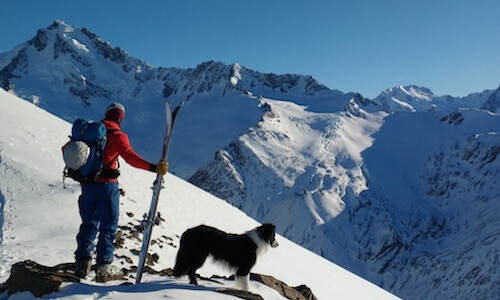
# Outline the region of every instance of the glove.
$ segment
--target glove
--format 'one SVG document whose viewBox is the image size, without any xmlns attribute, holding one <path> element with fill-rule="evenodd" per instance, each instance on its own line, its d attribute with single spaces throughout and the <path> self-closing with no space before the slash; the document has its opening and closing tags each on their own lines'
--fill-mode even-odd
<svg viewBox="0 0 500 300">
<path fill-rule="evenodd" d="M 168 171 L 169 165 L 168 163 L 162 160 L 155 166 L 155 172 L 159 174 L 165 175 Z"/>
</svg>

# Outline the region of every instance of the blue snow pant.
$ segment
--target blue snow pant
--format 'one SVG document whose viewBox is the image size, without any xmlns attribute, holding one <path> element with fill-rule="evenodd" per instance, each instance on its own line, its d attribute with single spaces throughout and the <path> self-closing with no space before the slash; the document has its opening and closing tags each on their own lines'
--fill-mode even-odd
<svg viewBox="0 0 500 300">
<path fill-rule="evenodd" d="M 79 210 L 82 221 L 79 232 L 76 238 L 78 247 L 74 254 L 77 261 L 91 258 L 94 248 L 94 240 L 99 232 L 97 247 L 97 264 L 102 264 L 111 263 L 113 260 L 114 245 L 113 244 L 116 234 L 119 214 L 119 188 L 117 182 L 107 182 L 105 183 L 86 183 L 82 185 L 82 193 L 79 199 Z"/>
</svg>

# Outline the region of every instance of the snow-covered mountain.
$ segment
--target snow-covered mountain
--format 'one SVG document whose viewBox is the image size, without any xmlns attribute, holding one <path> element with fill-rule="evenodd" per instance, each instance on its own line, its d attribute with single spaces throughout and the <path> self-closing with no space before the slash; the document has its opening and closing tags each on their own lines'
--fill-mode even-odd
<svg viewBox="0 0 500 300">
<path fill-rule="evenodd" d="M 498 261 L 500 220 L 496 217 L 499 213 L 500 190 L 497 179 L 500 168 L 499 115 L 487 111 L 466 109 L 443 116 L 437 116 L 426 112 L 390 115 L 380 111 L 370 112 L 359 105 L 357 114 L 346 112 L 316 114 L 306 111 L 305 107 L 286 102 L 263 99 L 268 111 L 261 121 L 217 154 L 214 160 L 195 174 L 190 181 L 237 206 L 258 220 L 271 219 L 285 236 L 360 275 L 405 298 L 452 298 L 460 294 L 472 298 L 495 298 L 498 294 Z M 463 260 L 465 256 L 475 257 L 475 260 Z"/>
<path fill-rule="evenodd" d="M 496 178 L 498 174 L 499 88 L 471 94 L 465 97 L 437 96 L 425 87 L 399 86 L 388 89 L 372 101 L 357 93 L 345 93 L 327 88 L 310 76 L 265 74 L 248 69 L 238 64 L 228 65 L 216 62 L 205 62 L 192 69 L 154 67 L 127 55 L 123 49 L 113 47 L 86 29 L 81 30 L 57 21 L 46 29 L 40 30 L 35 38 L 0 56 L 0 82 L 4 88 L 67 120 L 80 116 L 98 118 L 110 101 L 122 101 L 128 110 L 124 126 L 138 152 L 151 160 L 157 159 L 163 128 L 163 103 L 166 98 L 174 104 L 188 99 L 176 126 L 170 161 L 175 173 L 240 208 L 259 221 L 274 221 L 283 235 L 334 262 L 404 298 L 497 298 L 500 293 L 498 277 L 499 221 L 495 219 L 500 193 Z"/>
<path fill-rule="evenodd" d="M 16 262 L 30 259 L 49 266 L 72 261 L 79 221 L 77 202 L 80 188 L 77 183 L 68 181 L 63 189 L 60 174 L 63 164 L 60 151 L 60 144 L 65 142 L 64 134 L 70 130 L 70 124 L 43 110 L 4 91 L 0 90 L 0 185 L 0 284 L 10 276 L 10 267 Z M 173 266 L 180 236 L 184 230 L 202 223 L 214 226 L 230 232 L 243 232 L 259 224 L 234 207 L 173 175 L 168 175 L 165 183 L 166 187 L 159 202 L 159 211 L 164 221 L 153 230 L 153 243 L 150 253 L 158 255 L 152 266 L 157 271 Z M 274 276 L 292 286 L 306 284 L 319 299 L 341 298 L 346 299 L 393 299 L 397 298 L 382 289 L 280 236 L 278 236 L 280 246 L 269 250 L 258 262 L 253 271 Z M 51 294 L 49 298 L 80 299 L 87 297 L 113 299 L 135 299 L 144 297 L 150 299 L 237 299 L 215 292 L 218 289 L 235 285 L 231 280 L 221 279 L 214 281 L 201 280 L 202 287 L 189 286 L 187 278 L 176 279 L 158 275 L 145 274 L 141 285 L 122 285 L 120 281 L 103 284 L 96 283 L 89 278 L 78 284 L 65 284 L 59 292 Z M 127 195 L 121 199 L 119 227 L 123 238 L 118 242 L 115 264 L 127 268 L 137 264 L 137 252 L 140 247 L 140 235 L 132 235 L 128 229 L 139 225 L 142 213 L 147 212 L 151 195 L 150 187 L 154 179 L 154 174 L 132 168 L 122 163 L 121 187 L 125 189 Z M 262 295 L 266 299 L 285 299 L 275 291 L 257 282 L 251 281 L 251 292 Z M 219 275 L 228 276 L 228 272 L 213 264 L 207 263 L 199 272 L 204 276 Z M 34 299 L 29 293 L 22 293 L 12 299 Z M 0 299 L 6 299 L 7 293 L 0 293 Z"/>
<path fill-rule="evenodd" d="M 34 38 L 6 53 L 0 55 L 0 84 L 6 90 L 13 89 L 18 96 L 31 101 L 70 122 L 77 117 L 100 118 L 106 105 L 115 100 L 125 104 L 127 116 L 123 125 L 146 158 L 153 160 L 157 158 L 161 145 L 158 141 L 163 136 L 163 117 L 161 113 L 165 99 L 175 104 L 188 98 L 185 110 L 187 115 L 177 129 L 176 140 L 180 146 L 172 150 L 172 171 L 187 178 L 201 166 L 209 162 L 217 150 L 226 146 L 229 142 L 258 121 L 263 113 L 256 100 L 246 96 L 252 94 L 297 101 L 302 104 L 313 98 L 317 109 L 332 106 L 332 98 L 347 101 L 351 96 L 327 88 L 310 76 L 265 74 L 250 70 L 238 64 L 228 65 L 212 61 L 203 63 L 192 69 L 154 67 L 130 56 L 121 48 L 113 47 L 86 28 L 79 29 L 56 20 L 49 28 L 39 30 Z"/>
<path fill-rule="evenodd" d="M 465 97 L 438 96 L 432 93 L 429 89 L 412 85 L 408 86 L 400 86 L 389 88 L 372 100 L 383 107 L 386 111 L 395 112 L 446 111 L 455 110 L 459 108 L 480 108 L 494 112 L 498 112 L 500 105 L 500 87 L 496 90 L 486 90 L 480 93 L 473 93 Z"/>
</svg>

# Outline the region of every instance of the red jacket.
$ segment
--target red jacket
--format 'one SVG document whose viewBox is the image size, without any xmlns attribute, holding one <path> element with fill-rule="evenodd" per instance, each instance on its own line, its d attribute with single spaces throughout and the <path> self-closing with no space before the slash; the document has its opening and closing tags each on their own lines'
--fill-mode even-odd
<svg viewBox="0 0 500 300">
<path fill-rule="evenodd" d="M 107 129 L 107 140 L 104 152 L 103 163 L 104 168 L 117 169 L 118 167 L 118 157 L 120 156 L 129 164 L 137 168 L 150 171 L 153 165 L 145 160 L 134 151 L 128 138 L 127 134 L 121 131 L 119 124 L 110 120 L 103 120 L 100 122 L 104 123 Z M 117 182 L 117 179 L 105 178 L 100 178 L 98 182 Z"/>
</svg>

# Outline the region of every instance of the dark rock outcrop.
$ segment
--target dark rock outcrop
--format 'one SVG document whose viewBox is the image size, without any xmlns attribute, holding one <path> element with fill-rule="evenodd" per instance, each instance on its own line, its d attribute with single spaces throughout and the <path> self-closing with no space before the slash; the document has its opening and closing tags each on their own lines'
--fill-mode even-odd
<svg viewBox="0 0 500 300">
<path fill-rule="evenodd" d="M 250 279 L 259 282 L 272 288 L 279 292 L 282 296 L 288 299 L 299 300 L 315 300 L 317 299 L 312 292 L 310 288 L 305 285 L 301 285 L 296 287 L 290 287 L 285 283 L 271 276 L 261 274 L 251 273 Z"/>
<path fill-rule="evenodd" d="M 217 289 L 216 292 L 229 295 L 243 299 L 250 300 L 264 300 L 263 296 L 246 291 L 234 289 Z"/>
<path fill-rule="evenodd" d="M 39 297 L 57 291 L 63 282 L 80 282 L 79 278 L 62 270 L 57 267 L 49 267 L 41 265 L 33 261 L 28 260 L 23 262 L 19 262 L 13 265 L 11 270 L 11 274 L 5 285 L 6 289 L 10 295 L 20 292 L 27 291 L 31 292 L 34 296 Z"/>
</svg>

